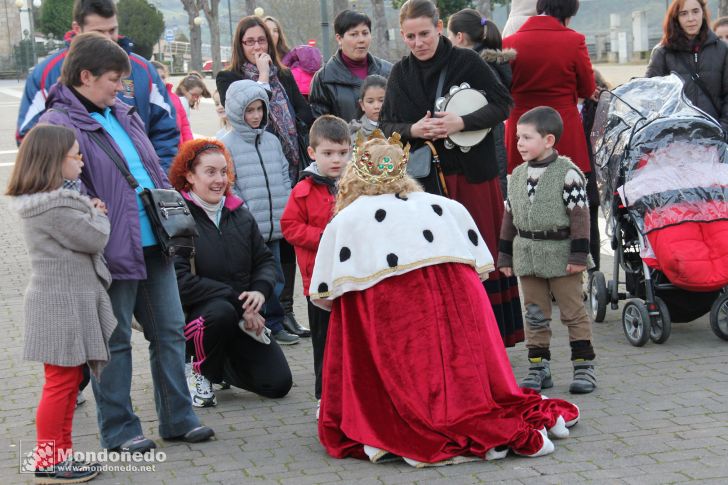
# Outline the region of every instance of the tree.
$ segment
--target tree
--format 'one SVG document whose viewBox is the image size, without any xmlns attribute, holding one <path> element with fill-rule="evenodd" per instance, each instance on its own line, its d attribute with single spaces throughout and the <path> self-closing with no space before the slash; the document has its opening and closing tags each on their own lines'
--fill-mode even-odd
<svg viewBox="0 0 728 485">
<path fill-rule="evenodd" d="M 41 10 L 40 24 L 38 26 L 38 30 L 46 34 L 51 33 L 58 39 L 63 39 L 66 32 L 70 30 L 72 25 L 72 16 L 73 0 L 45 0 L 42 5 Z"/>
<path fill-rule="evenodd" d="M 479 0 L 477 10 L 485 17 L 490 19 L 492 16 L 492 3 L 494 3 L 490 0 Z"/>
<path fill-rule="evenodd" d="M 389 45 L 388 30 L 384 0 L 372 0 L 374 28 L 373 37 L 376 41 L 372 43 L 372 48 L 373 54 L 379 57 L 389 57 Z"/>
<path fill-rule="evenodd" d="M 333 3 L 333 16 L 334 18 L 342 11 L 350 8 L 348 0 L 334 0 Z"/>
<path fill-rule="evenodd" d="M 718 17 L 727 16 L 728 14 L 728 0 L 720 0 L 719 2 L 718 13 Z"/>
<path fill-rule="evenodd" d="M 202 6 L 210 31 L 210 38 L 213 66 L 212 65 L 213 77 L 216 77 L 218 71 L 222 69 L 220 50 L 220 39 L 219 16 L 219 4 L 220 0 L 202 0 Z"/>
<path fill-rule="evenodd" d="M 202 71 L 202 48 L 201 29 L 200 25 L 195 24 L 194 19 L 198 17 L 199 13 L 202 8 L 201 4 L 201 0 L 180 0 L 184 8 L 188 15 L 188 22 L 190 33 L 190 70 Z"/>
<path fill-rule="evenodd" d="M 246 15 L 253 15 L 256 7 L 256 0 L 245 0 L 245 7 Z"/>
<path fill-rule="evenodd" d="M 157 43 L 165 27 L 163 15 L 156 7 L 148 3 L 147 0 L 120 0 L 117 6 L 118 13 L 119 31 L 124 35 L 129 37 L 134 43 L 133 51 L 145 58 L 151 58 L 153 53 L 154 44 Z"/>
</svg>

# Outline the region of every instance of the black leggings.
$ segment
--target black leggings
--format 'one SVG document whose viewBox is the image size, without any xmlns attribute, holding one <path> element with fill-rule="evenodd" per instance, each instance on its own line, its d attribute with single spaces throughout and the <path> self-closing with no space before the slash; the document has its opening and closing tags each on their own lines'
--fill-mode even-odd
<svg viewBox="0 0 728 485">
<path fill-rule="evenodd" d="M 276 341 L 271 336 L 271 343 L 267 345 L 258 342 L 243 332 L 238 326 L 239 318 L 238 313 L 231 303 L 224 299 L 213 299 L 189 309 L 185 331 L 187 355 L 195 357 L 195 362 L 199 362 L 201 373 L 211 381 L 217 383 L 224 381 L 233 386 L 270 398 L 280 398 L 288 393 L 292 385 L 292 375 L 285 356 Z"/>
<path fill-rule="evenodd" d="M 311 341 L 313 349 L 313 353 L 315 380 L 315 393 L 316 399 L 320 399 L 322 391 L 322 371 L 326 340 L 331 313 L 316 306 L 311 303 L 310 298 L 307 297 L 309 325 L 311 333 Z"/>
</svg>

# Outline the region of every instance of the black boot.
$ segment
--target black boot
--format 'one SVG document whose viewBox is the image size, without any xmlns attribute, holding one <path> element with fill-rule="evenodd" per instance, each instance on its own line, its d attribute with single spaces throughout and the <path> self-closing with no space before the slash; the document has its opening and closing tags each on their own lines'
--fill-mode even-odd
<svg viewBox="0 0 728 485">
<path fill-rule="evenodd" d="M 283 324 L 284 329 L 288 332 L 296 335 L 300 337 L 310 337 L 311 333 L 309 329 L 302 327 L 297 321 L 292 310 L 284 315 Z"/>
</svg>

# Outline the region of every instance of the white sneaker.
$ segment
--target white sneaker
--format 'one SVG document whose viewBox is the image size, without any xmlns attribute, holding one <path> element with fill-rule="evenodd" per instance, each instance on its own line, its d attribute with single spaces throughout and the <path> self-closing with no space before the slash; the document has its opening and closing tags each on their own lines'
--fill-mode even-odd
<svg viewBox="0 0 728 485">
<path fill-rule="evenodd" d="M 212 390 L 212 386 L 209 380 L 202 375 L 194 371 L 192 363 L 185 363 L 185 370 L 186 378 L 192 401 L 192 405 L 195 407 L 209 407 L 216 406 L 216 398 Z"/>
</svg>

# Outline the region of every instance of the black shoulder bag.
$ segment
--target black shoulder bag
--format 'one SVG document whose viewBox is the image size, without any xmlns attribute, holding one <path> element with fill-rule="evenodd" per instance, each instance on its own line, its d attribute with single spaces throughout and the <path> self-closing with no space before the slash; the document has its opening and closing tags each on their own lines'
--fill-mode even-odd
<svg viewBox="0 0 728 485">
<path fill-rule="evenodd" d="M 89 136 L 106 154 L 114 163 L 132 189 L 139 194 L 163 254 L 169 258 L 179 255 L 187 258 L 195 254 L 194 239 L 198 234 L 195 221 L 183 197 L 176 191 L 171 189 L 145 188 L 139 192 L 139 183 L 106 139 L 95 132 L 90 132 Z"/>
<path fill-rule="evenodd" d="M 407 165 L 407 174 L 414 178 L 425 178 L 429 176 L 432 168 L 433 160 L 437 154 L 432 144 L 425 143 L 423 146 L 411 152 L 409 158 Z M 445 78 L 447 71 L 447 63 L 439 73 L 437 89 L 435 95 L 435 101 L 440 96 L 444 85 Z M 433 105 L 433 117 L 436 110 Z"/>
</svg>

